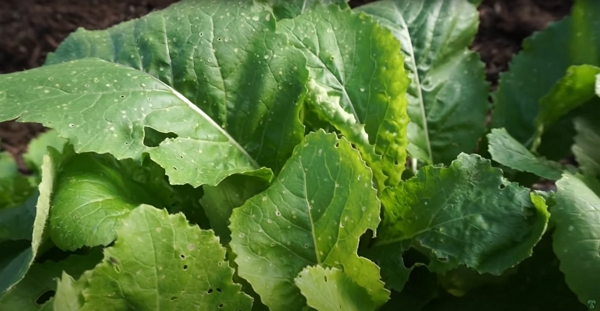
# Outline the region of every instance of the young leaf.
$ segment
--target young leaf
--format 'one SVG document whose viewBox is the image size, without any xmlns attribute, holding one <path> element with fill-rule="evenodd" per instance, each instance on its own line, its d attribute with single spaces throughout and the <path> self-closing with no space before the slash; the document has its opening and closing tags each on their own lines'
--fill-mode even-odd
<svg viewBox="0 0 600 311">
<path fill-rule="evenodd" d="M 0 76 L 0 106 L 4 107 L 0 112 L 0 120 L 18 119 L 24 122 L 38 122 L 55 129 L 60 137 L 65 137 L 72 142 L 77 153 L 85 152 L 110 153 L 118 159 L 130 158 L 140 159 L 143 153 L 149 153 L 152 159 L 164 168 L 172 184 L 188 183 L 194 186 L 205 184 L 215 185 L 228 176 L 238 173 L 247 173 L 269 178 L 271 173 L 261 167 L 234 138 L 197 107 L 175 90 L 147 74 L 131 68 L 96 59 L 84 59 Z M 148 128 L 163 133 L 173 133 L 177 138 L 167 138 L 156 146 L 149 146 L 145 139 Z"/>
<path fill-rule="evenodd" d="M 475 155 L 462 154 L 447 168 L 428 166 L 421 169 L 416 176 L 394 188 L 389 188 L 384 191 L 381 197 L 384 208 L 383 221 L 378 231 L 379 238 L 377 244 L 384 245 L 411 239 L 418 243 L 431 258 L 429 269 L 439 273 L 444 272 L 463 264 L 482 273 L 499 274 L 531 255 L 532 248 L 539 240 L 545 231 L 549 217 L 544 200 L 535 194 L 530 195 L 529 190 L 504 180 L 500 170 L 492 167 L 490 161 Z"/>
<path fill-rule="evenodd" d="M 54 54 L 49 54 L 47 64 L 51 64 L 89 57 L 95 57 L 129 66 L 152 75 L 171 87 L 208 115 L 260 165 L 269 167 L 277 172 L 302 138 L 304 130 L 298 116 L 308 74 L 306 70 L 306 59 L 301 52 L 290 47 L 286 37 L 275 33 L 276 22 L 271 12 L 263 11 L 264 6 L 255 5 L 250 1 L 240 1 L 234 5 L 226 5 L 223 1 L 203 0 L 188 0 L 178 2 L 163 10 L 151 13 L 141 18 L 120 24 L 107 30 L 95 31 L 79 30 L 68 37 Z M 190 117 L 194 112 L 189 111 L 170 122 L 196 127 L 197 121 Z M 195 172 L 199 169 L 178 167 L 179 171 Z M 199 161 L 210 165 L 212 160 Z M 220 167 L 219 161 L 215 161 L 214 167 Z"/>
<path fill-rule="evenodd" d="M 306 298 L 309 306 L 317 310 L 346 311 L 362 311 L 375 310 L 377 306 L 372 300 L 368 292 L 362 287 L 357 284 L 341 270 L 336 268 L 325 268 L 318 265 L 313 267 L 307 267 L 300 272 L 294 282 L 301 292 Z"/>
<path fill-rule="evenodd" d="M 0 304 L 8 310 L 52 310 L 53 301 L 40 301 L 45 295 L 50 296 L 56 292 L 56 279 L 61 277 L 62 273 L 65 272 L 77 277 L 87 270 L 91 269 L 102 260 L 102 255 L 100 251 L 96 250 L 84 256 L 73 255 L 64 260 L 59 262 L 47 261 L 40 264 L 38 263 L 31 266 L 24 279 L 9 291 L 0 297 Z M 58 308 L 54 310 L 65 310 Z"/>
<path fill-rule="evenodd" d="M 59 137 L 56 131 L 50 130 L 40 135 L 36 138 L 31 141 L 28 146 L 27 152 L 23 154 L 23 158 L 29 168 L 40 175 L 40 171 L 44 155 L 48 153 L 47 148 L 52 147 L 58 151 L 58 152 L 62 153 L 66 140 Z"/>
<path fill-rule="evenodd" d="M 574 119 L 575 128 L 578 133 L 574 138 L 575 143 L 572 148 L 572 150 L 582 172 L 589 175 L 596 176 L 600 176 L 600 149 L 597 147 L 600 146 L 600 125 L 595 118 L 577 117 L 579 118 Z"/>
<path fill-rule="evenodd" d="M 545 30 L 535 34 L 524 41 L 522 51 L 511 60 L 510 70 L 502 74 L 497 91 L 493 95 L 495 106 L 492 119 L 492 126 L 499 128 L 504 127 L 510 135 L 525 146 L 529 147 L 536 129 L 534 121 L 540 109 L 538 104 L 543 97 L 551 91 L 554 86 L 565 74 L 570 66 L 588 64 L 600 67 L 600 2 L 593 0 L 577 0 L 574 5 L 572 16 L 551 25 Z M 555 150 L 567 150 L 572 143 L 570 135 L 563 126 L 555 129 L 550 129 L 548 144 Z"/>
<path fill-rule="evenodd" d="M 379 279 L 379 269 L 374 263 L 356 254 L 360 236 L 368 229 L 375 230 L 379 222 L 379 202 L 372 184 L 372 174 L 346 139 L 337 139 L 336 134 L 325 134 L 322 130 L 306 136 L 304 142 L 297 147 L 277 178 L 267 190 L 251 198 L 241 207 L 234 210 L 231 221 L 232 240 L 230 244 L 237 256 L 238 274 L 248 281 L 260 296 L 263 303 L 273 310 L 301 309 L 307 304 L 293 281 L 306 266 L 319 265 L 341 269 L 347 276 L 366 289 L 374 302 L 378 307 L 388 299 L 389 294 Z"/>
<path fill-rule="evenodd" d="M 313 8 L 317 2 L 318 3 L 326 5 L 335 4 L 347 6 L 348 0 L 254 0 L 254 2 L 261 3 L 268 3 L 272 8 L 274 14 L 278 20 L 288 18 L 293 18 L 304 13 L 308 10 Z"/>
<path fill-rule="evenodd" d="M 541 137 L 545 129 L 552 125 L 558 120 L 566 115 L 571 111 L 597 97 L 595 91 L 596 75 L 600 74 L 600 68 L 588 65 L 582 65 L 580 66 L 572 66 L 568 68 L 565 76 L 555 84 L 548 94 L 541 98 L 539 104 L 539 111 L 534 121 L 536 128 L 536 133 L 533 139 L 533 143 L 532 150 L 535 151 L 540 142 Z"/>
<path fill-rule="evenodd" d="M 38 187 L 38 192 L 37 201 L 35 205 L 35 217 L 31 220 L 30 231 L 29 240 L 21 241 L 23 243 L 12 243 L 7 246 L 5 241 L 1 247 L 4 253 L 0 261 L 0 295 L 11 288 L 25 277 L 37 254 L 39 248 L 43 240 L 43 235 L 47 220 L 50 207 L 50 199 L 57 168 L 59 161 L 59 155 L 51 149 L 49 155 L 44 156 L 42 169 L 42 180 Z"/>
<path fill-rule="evenodd" d="M 263 191 L 268 187 L 268 183 L 264 180 L 255 177 L 242 175 L 234 175 L 229 177 L 216 186 L 203 186 L 204 195 L 200 201 L 210 222 L 211 228 L 220 237 L 220 241 L 224 244 L 230 243 L 231 237 L 231 233 L 228 227 L 230 223 L 229 222 L 233 209 L 243 205 L 246 200 L 255 195 Z"/>
<path fill-rule="evenodd" d="M 598 256 L 598 242 L 600 238 L 600 182 L 594 179 L 576 176 L 566 173 L 557 183 L 557 191 L 553 198 L 556 203 L 551 209 L 553 222 L 556 224 L 553 236 L 553 249 L 560 261 L 560 270 L 564 273 L 566 282 L 582 303 L 587 304 L 589 300 L 598 299 L 598 284 L 600 284 L 600 260 Z"/>
<path fill-rule="evenodd" d="M 492 129 L 490 134 L 487 135 L 489 142 L 489 150 L 493 160 L 501 164 L 516 170 L 529 172 L 550 180 L 556 180 L 560 179 L 563 171 L 561 165 L 555 162 L 536 157 L 520 143 L 507 133 L 505 129 Z"/>
<path fill-rule="evenodd" d="M 64 275 L 58 286 L 54 307 L 79 301 L 79 306 L 69 310 L 94 310 L 101 306 L 107 310 L 167 310 L 250 310 L 253 300 L 242 292 L 240 286 L 232 282 L 233 271 L 225 260 L 225 250 L 211 231 L 201 230 L 195 226 L 190 226 L 182 214 L 168 215 L 166 211 L 157 209 L 147 205 L 142 205 L 131 212 L 117 232 L 118 238 L 113 246 L 105 249 L 103 261 L 92 270 L 85 272 L 77 282 L 73 283 L 68 275 Z"/>
<path fill-rule="evenodd" d="M 368 165 L 373 168 L 379 188 L 383 189 L 384 185 L 394 185 L 400 182 L 406 156 L 406 126 L 408 122 L 405 94 L 408 83 L 398 42 L 388 30 L 381 27 L 368 16 L 335 6 L 317 5 L 296 18 L 280 21 L 278 30 L 287 34 L 290 38 L 290 43 L 304 52 L 307 58 L 310 75 L 319 87 L 323 88 L 328 97 L 339 97 L 339 102 L 312 103 L 311 107 L 318 116 L 331 123 L 340 131 L 353 126 L 363 126 L 368 139 L 354 140 L 355 136 L 346 137 L 350 142 L 358 146 L 359 150 L 374 149 L 378 158 L 373 161 L 369 155 L 364 155 Z M 331 120 L 332 116 L 338 118 L 345 112 L 344 119 Z M 310 85 L 309 91 L 315 92 L 315 87 Z M 335 113 L 330 113 L 327 109 L 335 109 Z M 325 102 L 327 97 L 321 97 Z"/>
<path fill-rule="evenodd" d="M 133 179 L 133 175 L 127 173 L 133 171 L 132 167 L 141 166 L 127 161 L 116 162 L 110 155 L 99 155 L 87 153 L 70 156 L 70 160 L 62 162 L 62 167 L 56 179 L 54 187 L 52 212 L 49 221 L 49 234 L 56 246 L 64 250 L 75 250 L 84 246 L 90 247 L 109 244 L 115 240 L 117 229 L 123 220 L 128 217 L 129 213 L 141 204 L 151 204 L 162 207 L 168 206 L 166 196 L 160 183 L 163 175 L 158 176 L 158 181 L 143 183 Z M 155 176 L 149 176 L 145 179 L 150 179 Z"/>
<path fill-rule="evenodd" d="M 400 41 L 405 60 L 405 65 L 411 81 L 407 94 L 410 123 L 408 127 L 408 150 L 411 156 L 428 163 L 450 163 L 461 152 L 473 152 L 478 139 L 484 134 L 488 104 L 488 85 L 485 81 L 484 67 L 477 54 L 468 49 L 477 31 L 479 15 L 474 5 L 465 0 L 426 0 L 422 1 L 404 0 L 386 0 L 373 2 L 355 9 L 372 15 L 383 26 L 391 30 L 396 38 Z"/>
</svg>

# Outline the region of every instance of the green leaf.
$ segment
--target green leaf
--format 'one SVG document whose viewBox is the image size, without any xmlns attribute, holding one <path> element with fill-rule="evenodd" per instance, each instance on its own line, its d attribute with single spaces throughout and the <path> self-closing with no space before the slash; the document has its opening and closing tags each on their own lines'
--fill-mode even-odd
<svg viewBox="0 0 600 311">
<path fill-rule="evenodd" d="M 316 87 L 309 84 L 309 92 L 326 93 L 328 96 L 313 96 L 311 108 L 320 117 L 329 122 L 342 132 L 346 133 L 364 125 L 364 131 L 368 137 L 349 135 L 345 137 L 362 151 L 373 148 L 377 159 L 372 159 L 368 151 L 364 156 L 369 166 L 373 168 L 376 181 L 380 190 L 386 185 L 394 185 L 400 182 L 406 156 L 406 128 L 407 122 L 405 92 L 409 83 L 404 68 L 399 43 L 388 30 L 381 27 L 367 15 L 354 13 L 350 10 L 334 6 L 317 5 L 312 9 L 293 19 L 282 20 L 277 28 L 290 37 L 290 44 L 305 52 L 308 62 L 310 76 L 323 91 L 315 91 Z M 330 99 L 335 97 L 339 98 L 339 103 Z"/>
<path fill-rule="evenodd" d="M 349 277 L 366 289 L 378 307 L 388 299 L 389 294 L 379 279 L 379 269 L 374 263 L 356 254 L 360 236 L 368 229 L 375 230 L 379 222 L 379 202 L 372 184 L 372 174 L 346 139 L 337 139 L 336 134 L 326 134 L 322 130 L 305 136 L 305 141 L 297 147 L 277 178 L 267 190 L 251 198 L 241 207 L 234 210 L 231 221 L 232 240 L 230 244 L 237 256 L 238 274 L 248 281 L 260 296 L 262 302 L 272 310 L 302 309 L 307 303 L 292 280 L 307 266 L 319 265 L 340 269 Z"/>
<path fill-rule="evenodd" d="M 565 76 L 555 84 L 548 94 L 541 98 L 539 104 L 539 111 L 534 121 L 536 128 L 536 133 L 533 139 L 533 143 L 532 150 L 535 151 L 540 142 L 544 130 L 576 108 L 587 103 L 592 99 L 596 98 L 595 88 L 596 80 L 596 75 L 600 74 L 600 68 L 588 65 L 583 65 L 579 66 L 572 66 L 568 68 Z"/>
<path fill-rule="evenodd" d="M 73 250 L 86 246 L 108 245 L 116 239 L 116 230 L 133 209 L 142 204 L 151 204 L 163 207 L 168 206 L 167 199 L 162 191 L 160 183 L 163 175 L 158 176 L 158 181 L 143 183 L 137 180 L 149 179 L 155 176 L 144 177 L 132 175 L 133 167 L 142 166 L 131 161 L 116 161 L 109 155 L 98 155 L 90 153 L 85 153 L 71 156 L 68 161 L 62 162 L 62 168 L 56 179 L 52 201 L 52 211 L 49 222 L 49 230 L 50 236 L 56 245 L 63 250 Z"/>
<path fill-rule="evenodd" d="M 529 148 L 537 128 L 533 122 L 541 109 L 539 103 L 565 75 L 569 67 L 586 64 L 600 67 L 600 2 L 593 0 L 576 0 L 572 10 L 572 16 L 552 24 L 545 30 L 535 34 L 524 41 L 522 51 L 513 58 L 509 66 L 510 70 L 505 73 L 501 74 L 498 88 L 493 97 L 495 107 L 492 119 L 492 126 L 499 128 L 505 127 L 510 135 Z M 550 129 L 545 129 L 549 139 L 540 148 L 548 144 L 555 152 L 568 149 L 572 143 L 569 129 L 564 126 L 558 124 Z M 564 154 L 558 154 L 557 158 L 564 157 Z"/>
<path fill-rule="evenodd" d="M 48 301 L 41 303 L 37 301 L 45 295 L 52 294 L 56 291 L 56 279 L 60 277 L 65 272 L 78 277 L 85 271 L 93 268 L 102 258 L 101 252 L 97 251 L 93 251 L 89 254 L 84 256 L 77 255 L 73 255 L 62 261 L 58 262 L 49 261 L 39 264 L 35 264 L 31 266 L 24 279 L 4 295 L 0 297 L 0 304 L 8 310 L 53 310 L 53 305 L 52 301 Z M 54 310 L 65 310 L 58 308 Z"/>
<path fill-rule="evenodd" d="M 233 271 L 224 260 L 226 252 L 212 232 L 190 225 L 182 214 L 168 215 L 166 211 L 157 209 L 147 205 L 142 205 L 131 212 L 117 232 L 118 238 L 113 246 L 105 249 L 103 261 L 92 270 L 85 272 L 79 280 L 74 284 L 67 274 L 59 283 L 54 306 L 69 304 L 80 305 L 74 308 L 60 310 L 95 310 L 100 306 L 105 310 L 218 310 L 250 310 L 253 300 L 242 292 L 240 286 L 232 282 Z"/>
<path fill-rule="evenodd" d="M 0 211 L 7 208 L 14 208 L 24 203 L 35 191 L 35 186 L 37 185 L 32 184 L 31 180 L 22 175 L 18 170 L 16 163 L 12 155 L 6 152 L 0 152 Z"/>
<path fill-rule="evenodd" d="M 579 118 L 574 119 L 575 128 L 578 132 L 574 139 L 575 143 L 572 148 L 572 150 L 582 172 L 589 175 L 596 176 L 600 176 L 600 149 L 597 147 L 600 146 L 600 125 L 595 118 L 577 117 Z"/>
<path fill-rule="evenodd" d="M 40 175 L 40 171 L 44 155 L 47 154 L 47 148 L 52 147 L 58 151 L 58 152 L 62 152 L 64 146 L 66 142 L 65 139 L 59 137 L 56 131 L 51 130 L 41 134 L 36 138 L 31 141 L 28 146 L 27 152 L 23 154 L 23 158 L 29 168 Z"/>
<path fill-rule="evenodd" d="M 254 0 L 255 2 L 260 3 L 265 3 L 269 4 L 272 8 L 274 14 L 278 20 L 283 19 L 289 18 L 293 18 L 299 15 L 303 14 L 311 9 L 318 3 L 326 5 L 335 4 L 345 7 L 347 7 L 348 0 Z"/>
<path fill-rule="evenodd" d="M 462 152 L 470 153 L 475 149 L 478 139 L 484 134 L 488 107 L 488 84 L 485 80 L 484 67 L 477 53 L 469 50 L 478 28 L 479 14 L 474 5 L 465 0 L 426 0 L 422 1 L 404 0 L 376 1 L 356 9 L 371 15 L 383 26 L 391 30 L 396 38 L 400 41 L 405 59 L 405 66 L 411 81 L 407 94 L 410 123 L 408 127 L 409 151 L 411 156 L 427 163 L 449 163 Z"/>
<path fill-rule="evenodd" d="M 38 198 L 38 193 L 36 192 L 31 197 L 18 207 L 9 208 L 0 210 L 0 243 L 7 241 L 12 241 L 25 240 L 30 241 L 32 237 L 33 226 L 36 215 L 36 206 Z"/>
<path fill-rule="evenodd" d="M 560 179 L 563 171 L 561 165 L 555 162 L 536 157 L 520 143 L 507 133 L 505 129 L 492 129 L 490 134 L 486 135 L 489 141 L 489 150 L 493 160 L 501 164 L 516 170 L 523 172 L 523 171 L 532 173 L 549 180 L 556 180 Z"/>
<path fill-rule="evenodd" d="M 48 64 L 89 57 L 95 57 L 129 66 L 152 75 L 175 90 L 182 96 L 188 99 L 187 104 L 197 106 L 227 133 L 258 165 L 270 167 L 277 173 L 291 154 L 293 147 L 302 140 L 304 129 L 298 117 L 308 75 L 304 53 L 290 47 L 286 35 L 275 34 L 276 22 L 271 13 L 249 1 L 241 1 L 234 5 L 225 5 L 222 1 L 202 0 L 179 1 L 165 9 L 105 30 L 97 31 L 88 31 L 81 29 L 69 36 L 56 52 L 48 56 Z M 199 123 L 205 123 L 194 117 L 194 112 L 188 109 L 184 114 L 182 110 L 172 122 L 180 125 L 154 129 L 166 133 L 175 129 L 200 130 L 207 132 L 203 140 L 223 136 L 213 131 L 210 135 Z M 231 164 L 209 159 L 200 162 L 207 164 L 203 171 L 213 167 L 228 168 Z M 178 165 L 178 172 L 188 172 L 195 175 L 200 168 L 187 168 Z M 183 139 L 195 139 L 193 134 L 174 132 Z M 187 162 L 196 157 L 200 146 L 195 146 L 193 158 L 188 153 Z M 230 152 L 229 160 L 233 163 L 240 160 Z M 116 131 L 129 134 L 130 130 L 126 126 Z M 164 154 L 174 161 L 180 154 Z M 163 109 L 160 120 L 169 120 Z M 219 176 L 218 171 L 207 174 Z M 138 86 L 144 81 L 133 81 Z M 195 176 L 186 176 L 190 181 Z"/>
<path fill-rule="evenodd" d="M 300 272 L 298 276 L 294 281 L 296 285 L 301 291 L 302 295 L 306 297 L 309 306 L 318 310 L 360 311 L 375 310 L 377 305 L 372 301 L 368 292 L 362 287 L 357 284 L 341 270 L 336 268 L 324 268 L 318 265 L 313 267 L 307 267 Z"/>
<path fill-rule="evenodd" d="M 35 217 L 31 220 L 31 224 L 27 226 L 30 230 L 29 240 L 22 240 L 11 242 L 4 242 L 0 246 L 3 250 L 3 255 L 0 259 L 0 295 L 11 288 L 25 277 L 37 254 L 39 248 L 43 240 L 44 229 L 47 221 L 50 207 L 50 199 L 54 181 L 56 175 L 57 163 L 59 163 L 59 157 L 56 152 L 51 151 L 48 155 L 44 156 L 42 169 L 42 179 L 38 189 L 37 203 L 35 205 Z M 28 204 L 34 204 L 30 202 Z"/>
<path fill-rule="evenodd" d="M 410 248 L 410 241 L 407 241 L 399 246 L 395 244 L 390 244 L 371 248 L 365 251 L 363 255 L 376 263 L 381 269 L 382 280 L 385 284 L 386 288 L 399 292 L 403 290 L 409 278 L 412 268 L 406 268 L 403 257 L 403 252 Z"/>
<path fill-rule="evenodd" d="M 560 261 L 560 270 L 564 273 L 566 282 L 582 303 L 587 304 L 589 300 L 598 300 L 598 284 L 600 284 L 600 260 L 598 256 L 598 246 L 600 242 L 600 183 L 596 179 L 581 177 L 566 173 L 557 183 L 557 191 L 553 198 L 556 203 L 551 209 L 553 222 L 556 224 L 553 236 L 553 249 Z"/>
<path fill-rule="evenodd" d="M 0 76 L 0 88 L 5 96 L 0 98 L 0 120 L 17 119 L 24 122 L 38 122 L 55 129 L 59 136 L 69 139 L 77 153 L 85 152 L 110 153 L 118 159 L 132 158 L 140 160 L 142 153 L 148 153 L 155 162 L 164 167 L 172 184 L 188 183 L 194 186 L 205 184 L 215 185 L 226 177 L 236 173 L 249 173 L 269 178 L 271 172 L 260 168 L 254 159 L 222 128 L 178 92 L 153 77 L 134 69 L 96 59 L 86 59 Z M 157 146 L 148 146 L 144 139 L 147 127 L 162 133 L 174 133 L 178 138 L 167 138 Z"/>
<path fill-rule="evenodd" d="M 230 235 L 229 222 L 233 209 L 243 205 L 246 200 L 255 195 L 263 191 L 268 187 L 268 183 L 261 179 L 255 177 L 242 175 L 233 175 L 224 180 L 217 186 L 203 186 L 204 195 L 200 201 L 210 222 L 211 228 L 219 236 L 222 243 L 227 244 L 231 239 Z"/>
<path fill-rule="evenodd" d="M 383 221 L 378 231 L 379 238 L 376 245 L 384 245 L 410 240 L 416 241 L 430 258 L 429 268 L 433 271 L 441 273 L 457 267 L 462 264 L 472 268 L 481 273 L 499 274 L 531 255 L 531 250 L 545 231 L 549 217 L 544 199 L 534 194 L 530 195 L 529 190 L 503 179 L 501 170 L 492 167 L 490 161 L 475 155 L 462 154 L 447 168 L 429 166 L 422 168 L 417 175 L 396 187 L 386 189 L 381 196 L 382 204 L 384 208 Z"/>
</svg>

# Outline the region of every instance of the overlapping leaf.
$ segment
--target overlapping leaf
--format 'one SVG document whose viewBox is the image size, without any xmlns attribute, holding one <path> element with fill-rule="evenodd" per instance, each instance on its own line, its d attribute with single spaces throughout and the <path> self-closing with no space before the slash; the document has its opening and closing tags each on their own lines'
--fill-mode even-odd
<svg viewBox="0 0 600 311">
<path fill-rule="evenodd" d="M 463 264 L 482 273 L 499 274 L 531 255 L 532 248 L 538 242 L 545 230 L 549 216 L 544 200 L 535 194 L 530 195 L 529 190 L 503 179 L 501 171 L 491 166 L 489 161 L 474 155 L 461 154 L 448 168 L 428 166 L 420 170 L 417 175 L 397 187 L 386 189 L 381 197 L 384 208 L 384 215 L 382 224 L 378 230 L 379 235 L 378 244 L 383 246 L 407 240 L 415 240 L 431 259 L 429 266 L 432 271 L 443 272 Z"/>
<path fill-rule="evenodd" d="M 59 308 L 53 308 L 53 300 L 41 301 L 45 295 L 49 296 L 54 294 L 56 290 L 56 279 L 61 277 L 63 271 L 78 278 L 85 271 L 93 268 L 102 258 L 102 253 L 97 249 L 84 256 L 74 255 L 62 261 L 58 262 L 49 261 L 39 264 L 35 264 L 31 266 L 24 279 L 8 292 L 0 298 L 0 305 L 7 310 L 63 310 Z"/>
<path fill-rule="evenodd" d="M 574 138 L 575 143 L 572 148 L 573 152 L 581 170 L 586 174 L 594 176 L 600 176 L 600 148 L 597 147 L 600 146 L 600 125 L 595 118 L 579 117 L 574 120 L 575 128 L 578 133 Z"/>
<path fill-rule="evenodd" d="M 105 248 L 103 261 L 92 270 L 85 272 L 78 281 L 74 282 L 69 275 L 64 275 L 59 284 L 54 303 L 55 307 L 60 305 L 64 311 L 77 310 L 95 310 L 100 306 L 105 310 L 250 310 L 253 300 L 241 291 L 241 286 L 232 282 L 233 271 L 225 260 L 225 250 L 211 231 L 201 230 L 195 226 L 190 226 L 182 214 L 172 215 L 147 205 L 142 205 L 131 212 L 117 232 L 118 238 L 113 247 Z"/>
<path fill-rule="evenodd" d="M 516 170 L 530 172 L 544 178 L 551 180 L 559 180 L 564 170 L 560 164 L 541 158 L 536 157 L 520 143 L 507 133 L 505 129 L 492 129 L 491 133 L 487 135 L 489 143 L 489 150 L 493 160 L 501 164 Z"/>
<path fill-rule="evenodd" d="M 203 112 L 178 92 L 151 76 L 135 69 L 97 59 L 85 59 L 51 66 L 47 66 L 23 72 L 0 76 L 0 106 L 4 107 L 0 112 L 0 120 L 7 120 L 19 117 L 21 121 L 39 122 L 55 129 L 59 136 L 67 138 L 73 143 L 76 152 L 110 153 L 118 159 L 128 158 L 141 159 L 143 153 L 149 153 L 153 160 L 164 167 L 172 185 L 188 183 L 195 186 L 203 184 L 215 185 L 229 175 L 248 172 L 269 178 L 270 172 L 260 168 L 254 158 L 228 133 Z M 156 146 L 150 146 L 145 140 L 149 128 L 162 133 L 173 133 L 177 138 L 166 138 Z"/>
<path fill-rule="evenodd" d="M 241 1 L 233 5 L 226 1 L 188 0 L 179 2 L 165 9 L 102 31 L 88 31 L 80 29 L 65 40 L 55 53 L 48 56 L 47 65 L 87 57 L 96 57 L 126 65 L 148 73 L 170 86 L 209 116 L 231 136 L 259 165 L 268 166 L 277 172 L 291 153 L 294 146 L 302 139 L 303 127 L 298 116 L 307 76 L 305 58 L 301 52 L 289 47 L 286 36 L 275 33 L 275 17 L 263 6 L 255 5 L 250 1 Z M 171 121 L 179 126 L 173 125 L 164 131 L 172 131 L 181 127 L 195 127 L 197 122 L 189 113 L 178 115 L 178 120 Z M 179 171 L 188 171 L 183 167 L 178 167 Z"/>
<path fill-rule="evenodd" d="M 386 185 L 394 185 L 399 182 L 406 158 L 406 125 L 408 121 L 405 94 L 408 83 L 398 42 L 389 31 L 380 26 L 365 14 L 357 14 L 334 5 L 330 6 L 316 5 L 312 9 L 293 19 L 282 20 L 279 24 L 280 30 L 290 36 L 290 43 L 305 53 L 311 78 L 329 96 L 320 98 L 328 102 L 321 103 L 318 97 L 313 98 L 311 107 L 317 115 L 343 132 L 355 130 L 357 126 L 363 127 L 368 139 L 355 140 L 355 136 L 346 137 L 362 151 L 373 148 L 377 158 L 372 160 L 370 155 L 365 155 L 368 165 L 373 168 L 376 181 L 381 189 Z M 317 87 L 309 85 L 309 92 L 320 92 Z M 340 102 L 332 101 L 327 97 L 338 97 Z"/>
<path fill-rule="evenodd" d="M 306 136 L 304 143 L 297 147 L 277 178 L 265 192 L 251 198 L 241 207 L 234 211 L 231 220 L 232 241 L 231 246 L 236 255 L 239 275 L 247 280 L 261 297 L 261 301 L 273 310 L 299 309 L 307 304 L 293 281 L 306 266 L 318 265 L 338 268 L 359 285 L 365 288 L 377 306 L 384 303 L 389 295 L 379 278 L 379 269 L 374 263 L 356 254 L 359 238 L 368 229 L 375 230 L 379 221 L 379 201 L 371 182 L 372 174 L 347 140 L 336 138 L 335 134 L 328 134 L 321 131 Z"/>
<path fill-rule="evenodd" d="M 566 282 L 582 303 L 587 304 L 589 300 L 596 300 L 598 293 L 598 283 L 600 283 L 600 258 L 598 257 L 600 246 L 600 184 L 596 179 L 584 178 L 570 174 L 564 174 L 562 179 L 557 182 L 557 192 L 553 197 L 556 203 L 551 209 L 553 222 L 556 224 L 553 236 L 553 249 L 560 261 L 560 270 L 564 273 Z"/>
<path fill-rule="evenodd" d="M 324 268 L 320 266 L 306 267 L 295 280 L 295 284 L 299 287 L 302 293 L 307 299 L 308 305 L 318 310 L 345 311 L 364 311 L 375 310 L 376 306 L 365 289 L 357 284 L 341 270 L 336 268 Z"/>
<path fill-rule="evenodd" d="M 404 0 L 386 0 L 374 2 L 356 9 L 371 15 L 384 26 L 390 29 L 400 42 L 405 59 L 405 66 L 411 80 L 407 95 L 408 101 L 408 114 L 411 121 L 408 128 L 409 150 L 411 156 L 428 163 L 450 163 L 461 152 L 469 153 L 473 151 L 479 138 L 483 135 L 486 121 L 488 86 L 485 80 L 483 65 L 476 53 L 468 50 L 477 30 L 479 15 L 474 5 L 465 0 L 426 0 L 422 1 Z"/>
<path fill-rule="evenodd" d="M 38 189 L 38 195 L 32 198 L 22 206 L 17 208 L 25 214 L 30 214 L 34 210 L 32 217 L 25 217 L 27 224 L 20 228 L 14 228 L 20 230 L 27 230 L 29 239 L 23 239 L 16 241 L 5 241 L 0 246 L 3 250 L 2 257 L 0 257 L 0 295 L 10 289 L 21 280 L 23 279 L 33 262 L 42 243 L 44 230 L 48 217 L 50 206 L 50 198 L 56 173 L 59 155 L 51 151 L 50 155 L 44 157 L 43 164 L 41 168 L 42 174 L 42 179 Z M 25 232 L 21 232 L 19 234 L 21 238 Z M 11 234 L 14 232 L 7 232 Z"/>
<path fill-rule="evenodd" d="M 35 190 L 35 185 L 33 184 L 31 179 L 25 177 L 19 172 L 15 161 L 12 155 L 7 152 L 0 152 L 0 210 L 8 208 L 16 207 L 25 202 L 25 200 L 31 196 Z"/>
<path fill-rule="evenodd" d="M 303 13 L 308 10 L 312 9 L 314 5 L 318 3 L 327 5 L 332 4 L 346 5 L 349 0 L 254 0 L 254 2 L 259 3 L 266 3 L 271 6 L 275 16 L 279 19 L 289 18 L 293 18 Z"/>
<path fill-rule="evenodd" d="M 510 135 L 526 146 L 530 148 L 536 130 L 534 121 L 540 109 L 539 103 L 541 99 L 549 93 L 555 85 L 565 74 L 570 66 L 587 64 L 600 67 L 600 2 L 593 0 L 577 0 L 574 5 L 572 15 L 559 22 L 552 24 L 545 30 L 535 34 L 524 41 L 522 51 L 512 59 L 510 66 L 510 70 L 502 74 L 498 89 L 493 95 L 495 106 L 492 119 L 492 126 L 500 128 L 504 126 Z M 540 146 L 540 152 L 547 153 L 547 157 L 558 158 L 564 157 L 566 152 L 572 143 L 572 120 L 545 130 L 549 139 Z"/>
</svg>

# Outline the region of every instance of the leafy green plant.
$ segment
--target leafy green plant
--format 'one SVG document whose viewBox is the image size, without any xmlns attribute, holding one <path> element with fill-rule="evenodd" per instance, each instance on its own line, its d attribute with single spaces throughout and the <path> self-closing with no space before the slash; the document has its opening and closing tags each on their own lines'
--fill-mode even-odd
<svg viewBox="0 0 600 311">
<path fill-rule="evenodd" d="M 588 300 L 600 299 L 598 261 L 600 191 L 597 146 L 600 133 L 594 121 L 599 95 L 597 43 L 600 8 L 593 0 L 576 0 L 572 16 L 529 39 L 494 94 L 493 127 L 486 136 L 488 86 L 477 54 L 468 50 L 478 25 L 477 0 L 383 0 L 352 9 L 343 1 L 314 1 L 240 0 L 235 4 L 206 0 L 184 0 L 161 11 L 100 31 L 79 30 L 68 37 L 40 68 L 0 76 L 0 119 L 42 123 L 53 130 L 32 142 L 24 158 L 33 175 L 20 175 L 10 155 L 0 154 L 0 276 L 0 307 L 9 310 L 310 310 L 423 310 L 481 308 L 488 310 L 562 308 L 573 310 L 585 309 Z M 532 191 L 531 175 L 556 181 L 557 191 Z M 570 153 L 571 146 L 580 166 L 553 162 Z M 481 137 L 489 142 L 488 150 L 474 151 Z"/>
</svg>

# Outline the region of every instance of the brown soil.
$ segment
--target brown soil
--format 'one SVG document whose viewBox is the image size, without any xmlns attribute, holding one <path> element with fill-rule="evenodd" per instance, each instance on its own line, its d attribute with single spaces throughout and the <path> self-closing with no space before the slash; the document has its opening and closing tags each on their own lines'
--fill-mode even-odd
<svg viewBox="0 0 600 311">
<path fill-rule="evenodd" d="M 37 67 L 42 64 L 47 53 L 53 51 L 68 34 L 80 27 L 88 29 L 103 29 L 120 22 L 144 15 L 153 10 L 163 8 L 176 1 L 172 0 L 92 0 L 88 1 L 68 0 L 0 0 L 0 67 L 0 73 L 8 73 Z M 559 19 L 569 13 L 572 0 L 485 0 L 480 6 L 481 23 L 478 34 L 472 46 L 473 50 L 478 51 L 486 65 L 487 77 L 494 89 L 497 82 L 499 72 L 505 71 L 512 56 L 519 51 L 523 39 L 535 31 L 544 29 L 548 23 Z M 28 142 L 43 130 L 42 126 L 10 122 L 0 123 L 0 149 L 6 150 L 18 157 L 25 151 Z M 354 0 L 349 2 L 354 6 L 369 2 L 369 0 Z M 21 160 L 19 162 L 20 169 L 26 171 Z"/>
</svg>

